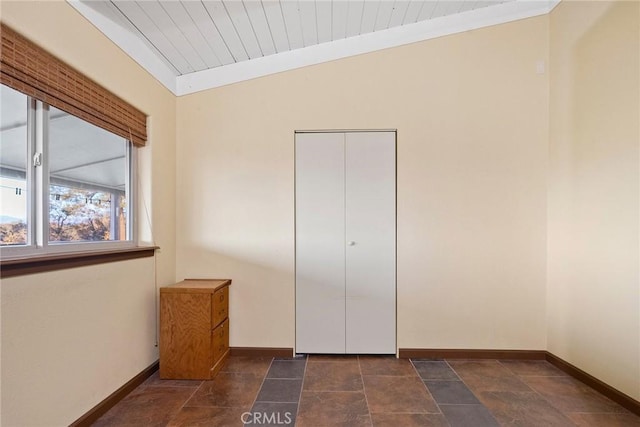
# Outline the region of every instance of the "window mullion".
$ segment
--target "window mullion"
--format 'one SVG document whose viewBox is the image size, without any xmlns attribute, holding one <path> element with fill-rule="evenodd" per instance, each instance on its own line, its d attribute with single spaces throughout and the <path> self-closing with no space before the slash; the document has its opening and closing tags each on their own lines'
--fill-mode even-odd
<svg viewBox="0 0 640 427">
<path fill-rule="evenodd" d="M 137 223 L 133 215 L 133 212 L 138 212 L 138 206 L 134 205 L 137 199 L 137 182 L 136 178 L 137 170 L 137 152 L 133 149 L 131 140 L 127 144 L 126 157 L 127 173 L 125 179 L 125 197 L 127 197 L 126 204 L 126 239 L 129 240 L 137 241 Z"/>
<path fill-rule="evenodd" d="M 27 119 L 27 124 L 26 128 L 27 134 L 27 158 L 25 170 L 25 177 L 27 193 L 27 213 L 26 217 L 27 225 L 27 235 L 26 244 L 34 249 L 37 244 L 37 196 L 36 173 L 34 165 L 34 160 L 36 152 L 38 152 L 36 145 L 36 134 L 35 130 L 36 116 L 36 100 L 32 98 L 28 98 Z"/>
<path fill-rule="evenodd" d="M 35 182 L 35 213 L 36 245 L 40 248 L 46 249 L 48 245 L 49 225 L 49 182 L 48 165 L 49 161 L 48 150 L 48 106 L 38 100 L 36 106 L 35 147 L 36 151 L 41 157 L 40 165 L 34 168 Z"/>
</svg>

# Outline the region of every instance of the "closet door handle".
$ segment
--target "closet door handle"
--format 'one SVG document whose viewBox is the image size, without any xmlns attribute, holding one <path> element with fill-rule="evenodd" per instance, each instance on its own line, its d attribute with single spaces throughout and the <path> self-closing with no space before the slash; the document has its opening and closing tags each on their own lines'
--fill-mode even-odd
<svg viewBox="0 0 640 427">
<path fill-rule="evenodd" d="M 354 241 L 348 241 L 347 244 L 349 246 L 353 246 L 357 243 Z"/>
</svg>

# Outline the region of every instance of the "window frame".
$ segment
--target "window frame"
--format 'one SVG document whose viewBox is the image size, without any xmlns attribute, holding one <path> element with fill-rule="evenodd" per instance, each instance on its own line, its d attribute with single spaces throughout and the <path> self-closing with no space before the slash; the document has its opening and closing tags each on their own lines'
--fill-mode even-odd
<svg viewBox="0 0 640 427">
<path fill-rule="evenodd" d="M 127 143 L 126 158 L 127 173 L 125 177 L 126 211 L 126 240 L 50 242 L 50 204 L 50 186 L 49 163 L 50 140 L 49 136 L 50 105 L 26 94 L 28 100 L 27 115 L 27 141 L 25 178 L 27 191 L 27 237 L 25 245 L 0 246 L 0 260 L 33 259 L 57 255 L 94 253 L 118 250 L 130 250 L 137 247 L 138 236 L 137 215 L 137 146 L 129 139 L 123 138 Z M 41 153 L 42 161 L 40 166 L 34 166 L 34 155 Z M 96 126 L 79 116 L 66 112 L 75 118 Z M 105 129 L 105 131 L 122 138 L 121 136 Z"/>
</svg>

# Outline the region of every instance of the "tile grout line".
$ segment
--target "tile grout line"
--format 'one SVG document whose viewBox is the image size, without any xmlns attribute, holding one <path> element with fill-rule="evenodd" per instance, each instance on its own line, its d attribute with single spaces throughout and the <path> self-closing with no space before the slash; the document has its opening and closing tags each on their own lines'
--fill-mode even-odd
<svg viewBox="0 0 640 427">
<path fill-rule="evenodd" d="M 295 419 L 296 421 L 294 425 L 299 423 L 298 422 L 298 417 L 300 410 L 302 393 L 304 389 L 304 384 L 306 377 L 307 367 L 309 359 L 309 355 L 305 355 L 305 366 L 303 372 L 302 381 L 301 385 L 300 392 L 296 409 Z"/>
<path fill-rule="evenodd" d="M 168 422 L 167 425 L 171 423 L 185 407 L 185 406 L 189 401 L 203 385 L 205 381 L 203 380 L 199 386 L 194 388 L 194 390 L 187 399 L 185 399 L 184 403 L 179 407 L 171 417 Z"/>
<path fill-rule="evenodd" d="M 515 376 L 522 381 L 522 377 L 526 378 L 531 377 L 555 377 L 553 378 L 562 377 L 566 377 L 569 375 L 562 373 L 560 370 L 559 374 L 555 375 L 524 375 L 516 373 L 513 369 L 511 369 L 508 365 L 504 364 L 502 360 L 498 360 L 498 362 L 501 366 L 505 368 Z M 552 366 L 550 363 L 545 360 L 541 360 L 539 361 L 527 361 L 530 362 L 539 362 L 542 364 L 546 364 Z"/>
<path fill-rule="evenodd" d="M 474 397 L 477 401 L 477 403 L 469 404 L 465 404 L 439 403 L 434 399 L 434 400 L 443 414 L 445 414 L 441 407 L 444 406 L 480 406 L 486 410 L 487 410 L 490 415 L 496 423 L 496 425 L 500 425 L 497 419 L 491 410 L 485 405 L 482 402 L 479 398 L 462 378 L 454 368 L 450 365 L 448 360 L 443 358 L 442 360 L 446 365 L 454 374 L 458 379 L 458 380 L 453 379 L 449 381 L 461 382 Z M 432 381 L 430 380 L 425 380 L 420 377 L 427 390 L 428 388 L 425 381 Z M 446 420 L 446 415 L 444 415 Z"/>
<path fill-rule="evenodd" d="M 371 421 L 371 425 L 373 426 L 373 419 L 371 410 L 369 405 L 366 391 L 364 382 L 364 378 L 362 372 L 361 364 L 360 359 L 360 355 L 356 355 L 357 359 L 360 376 L 360 377 L 362 384 L 362 391 L 365 398 L 365 402 L 367 406 L 367 409 L 370 421 Z"/>
<path fill-rule="evenodd" d="M 355 390 L 312 390 L 309 392 L 321 394 L 322 393 L 352 393 L 350 394 L 362 393 L 362 391 Z"/>
<path fill-rule="evenodd" d="M 552 400 L 548 399 L 535 389 L 525 382 L 525 378 L 572 378 L 567 375 L 519 375 L 499 360 L 496 359 L 499 365 L 505 369 L 522 383 L 528 387 L 530 391 L 525 393 L 532 393 L 537 396 L 557 411 L 574 425 L 576 425 L 568 415 L 574 413 L 593 414 L 597 413 L 606 414 L 618 414 L 615 412 L 578 412 L 566 411 L 554 405 Z M 492 411 L 487 406 L 480 402 L 489 412 L 493 415 Z M 456 370 L 451 367 L 455 371 Z M 471 389 L 469 389 L 472 393 Z"/>
<path fill-rule="evenodd" d="M 550 406 L 558 411 L 568 419 L 572 422 L 574 421 L 568 416 L 571 412 L 567 412 L 553 404 L 553 402 L 540 393 L 535 389 L 531 387 L 527 384 L 535 394 L 539 396 L 543 401 L 547 402 Z M 556 377 L 554 378 L 558 378 L 560 377 Z"/>
<path fill-rule="evenodd" d="M 482 403 L 479 397 L 469 386 L 458 373 L 454 368 L 454 367 L 450 365 L 448 360 L 447 359 L 443 359 L 443 360 L 446 364 L 458 378 L 460 382 L 462 382 L 464 385 L 469 391 L 475 397 L 479 404 L 486 408 L 491 414 L 494 418 L 495 420 L 495 417 L 493 413 Z"/>
<path fill-rule="evenodd" d="M 452 367 L 447 359 L 443 359 L 444 361 L 460 380 L 467 388 L 473 395 L 481 406 L 486 409 L 491 416 L 493 418 L 497 425 L 501 425 L 500 424 L 494 413 L 480 400 L 479 396 L 475 393 L 458 373 L 453 366 Z M 495 360 L 500 366 L 504 366 L 496 359 Z M 504 367 L 506 369 L 511 372 L 508 368 Z M 515 374 L 513 375 L 517 378 Z M 522 383 L 527 385 L 524 382 Z"/>
<path fill-rule="evenodd" d="M 511 371 L 508 367 L 507 369 L 511 372 L 524 384 L 533 392 L 545 402 L 555 409 L 573 423 L 573 420 L 569 416 L 570 412 L 566 412 L 562 409 L 553 404 L 553 402 L 547 398 L 535 389 L 528 384 L 520 377 L 524 376 L 519 376 Z M 526 377 L 545 378 L 562 378 L 567 377 L 567 375 L 547 376 L 540 375 L 536 376 L 528 376 Z M 548 361 L 545 362 L 551 365 Z M 505 366 L 501 363 L 500 364 L 501 366 Z"/>
<path fill-rule="evenodd" d="M 253 402 L 249 408 L 249 411 L 252 412 L 255 405 L 258 397 L 270 370 L 272 365 L 275 358 L 271 358 L 271 360 L 269 364 L 269 366 L 265 373 L 262 381 L 260 386 L 257 391 L 255 396 Z M 243 425 L 245 425 L 244 423 L 243 421 Z"/>
<path fill-rule="evenodd" d="M 440 405 L 436 400 L 427 386 L 424 379 L 422 378 L 415 365 L 413 359 L 409 358 L 410 362 L 412 367 L 413 367 L 415 373 L 425 389 L 427 393 L 432 399 L 433 401 L 436 405 L 441 414 L 446 417 L 440 407 Z"/>
<path fill-rule="evenodd" d="M 480 402 L 478 403 L 442 403 L 438 405 L 445 406 L 482 406 L 486 408 L 487 409 L 485 405 Z"/>
</svg>

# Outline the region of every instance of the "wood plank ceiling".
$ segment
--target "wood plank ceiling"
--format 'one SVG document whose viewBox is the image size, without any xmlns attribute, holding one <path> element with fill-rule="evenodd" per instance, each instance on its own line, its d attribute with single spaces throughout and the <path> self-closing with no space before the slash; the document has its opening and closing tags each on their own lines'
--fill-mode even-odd
<svg viewBox="0 0 640 427">
<path fill-rule="evenodd" d="M 384 0 L 380 1 L 364 0 L 195 0 L 143 1 L 119 0 L 106 1 L 80 0 L 84 4 L 138 37 L 178 76 L 303 48 L 419 22 L 493 6 L 510 1 L 442 0 L 421 1 L 417 0 Z"/>
</svg>

